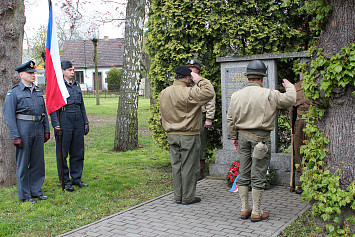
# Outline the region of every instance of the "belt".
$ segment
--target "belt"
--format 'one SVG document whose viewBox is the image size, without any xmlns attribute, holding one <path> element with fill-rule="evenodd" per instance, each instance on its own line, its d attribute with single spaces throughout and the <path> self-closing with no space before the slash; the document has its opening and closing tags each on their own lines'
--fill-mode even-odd
<svg viewBox="0 0 355 237">
<path fill-rule="evenodd" d="M 66 105 L 61 108 L 62 111 L 64 111 L 68 109 L 80 109 L 80 105 L 78 104 L 69 104 L 71 105 Z"/>
<path fill-rule="evenodd" d="M 16 118 L 22 120 L 34 121 L 38 121 L 42 119 L 42 116 L 29 115 L 21 114 L 16 114 Z"/>
<path fill-rule="evenodd" d="M 245 130 L 239 130 L 238 132 L 247 137 L 250 139 L 251 139 L 257 142 L 268 141 L 270 141 L 270 135 L 266 137 L 261 137 L 257 136 L 254 134 Z"/>
</svg>

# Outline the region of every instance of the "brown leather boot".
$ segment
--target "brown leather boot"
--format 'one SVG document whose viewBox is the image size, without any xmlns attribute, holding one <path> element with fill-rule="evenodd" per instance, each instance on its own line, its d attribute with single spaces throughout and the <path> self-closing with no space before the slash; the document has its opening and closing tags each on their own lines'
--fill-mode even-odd
<svg viewBox="0 0 355 237">
<path fill-rule="evenodd" d="M 257 222 L 268 219 L 269 215 L 269 213 L 267 212 L 263 212 L 262 215 L 257 215 L 251 214 L 251 221 L 253 222 Z"/>
<path fill-rule="evenodd" d="M 201 180 L 205 178 L 204 170 L 205 166 L 205 161 L 204 160 L 200 160 L 200 171 L 199 175 L 198 180 Z"/>
<path fill-rule="evenodd" d="M 241 211 L 241 219 L 245 220 L 249 218 L 251 215 L 252 209 L 248 210 L 250 211 Z"/>
</svg>

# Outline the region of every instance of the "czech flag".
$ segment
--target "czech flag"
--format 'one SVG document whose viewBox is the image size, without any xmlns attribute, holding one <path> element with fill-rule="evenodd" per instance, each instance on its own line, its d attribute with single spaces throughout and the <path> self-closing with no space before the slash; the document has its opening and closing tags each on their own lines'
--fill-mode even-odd
<svg viewBox="0 0 355 237">
<path fill-rule="evenodd" d="M 46 53 L 45 76 L 47 80 L 46 91 L 46 102 L 48 114 L 52 113 L 67 104 L 67 98 L 70 96 L 65 85 L 62 72 L 61 65 L 57 35 L 57 30 L 54 16 L 53 11 L 53 4 L 50 2 L 49 16 L 47 34 Z"/>
<path fill-rule="evenodd" d="M 235 179 L 231 189 L 227 191 L 230 192 L 238 192 L 238 187 L 236 183 L 237 180 L 239 176 L 239 174 Z"/>
</svg>

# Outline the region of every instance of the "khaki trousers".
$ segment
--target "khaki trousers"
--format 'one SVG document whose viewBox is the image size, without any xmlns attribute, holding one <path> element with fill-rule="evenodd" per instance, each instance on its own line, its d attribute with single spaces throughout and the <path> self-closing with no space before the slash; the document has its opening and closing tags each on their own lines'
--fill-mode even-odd
<svg viewBox="0 0 355 237">
<path fill-rule="evenodd" d="M 173 177 L 173 181 L 174 197 L 176 201 L 191 202 L 195 200 L 197 179 L 198 181 L 200 154 L 200 135 L 199 134 L 195 135 L 168 135 L 168 142 L 170 146 L 170 151 L 172 170 Z"/>
<path fill-rule="evenodd" d="M 269 166 L 271 157 L 271 142 L 267 141 L 266 143 L 268 147 L 268 151 L 264 159 L 258 159 L 252 158 L 253 149 L 258 142 L 251 139 L 247 137 L 240 133 L 238 135 L 239 158 L 240 162 L 240 167 L 239 169 L 240 175 L 237 181 L 239 186 L 248 186 L 251 182 L 252 188 L 259 190 L 263 190 L 265 187 L 267 170 Z M 266 137 L 271 134 L 269 131 L 257 130 L 250 130 L 248 131 L 259 137 Z"/>
</svg>

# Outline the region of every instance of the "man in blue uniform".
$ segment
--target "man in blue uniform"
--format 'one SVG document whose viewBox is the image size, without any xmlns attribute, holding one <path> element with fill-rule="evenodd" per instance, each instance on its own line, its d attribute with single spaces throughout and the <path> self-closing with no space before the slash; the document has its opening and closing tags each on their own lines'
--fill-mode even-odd
<svg viewBox="0 0 355 237">
<path fill-rule="evenodd" d="M 50 114 L 51 118 L 51 123 L 55 130 L 56 142 L 56 147 L 57 167 L 60 183 L 62 183 L 60 163 L 60 154 L 58 138 L 61 138 L 62 144 L 63 165 L 64 177 L 64 183 L 66 191 L 74 191 L 73 185 L 78 185 L 80 188 L 89 186 L 83 182 L 81 178 L 83 170 L 84 158 L 84 135 L 87 135 L 89 131 L 89 124 L 79 83 L 74 80 L 74 67 L 70 61 L 63 61 L 61 64 L 63 75 L 66 87 L 69 93 L 69 97 L 67 99 L 67 104 L 57 111 L 55 111 Z M 67 159 L 69 154 L 69 166 L 68 168 Z"/>
<path fill-rule="evenodd" d="M 21 82 L 8 91 L 5 101 L 4 112 L 4 117 L 9 129 L 10 135 L 16 148 L 16 160 L 17 168 L 16 172 L 18 196 L 24 202 L 36 203 L 35 197 L 41 200 L 45 200 L 49 197 L 43 195 L 42 187 L 45 177 L 44 148 L 44 143 L 48 141 L 50 137 L 50 133 L 47 113 L 42 92 L 34 83 L 35 79 L 34 61 L 29 61 L 15 69 L 19 74 Z"/>
</svg>

